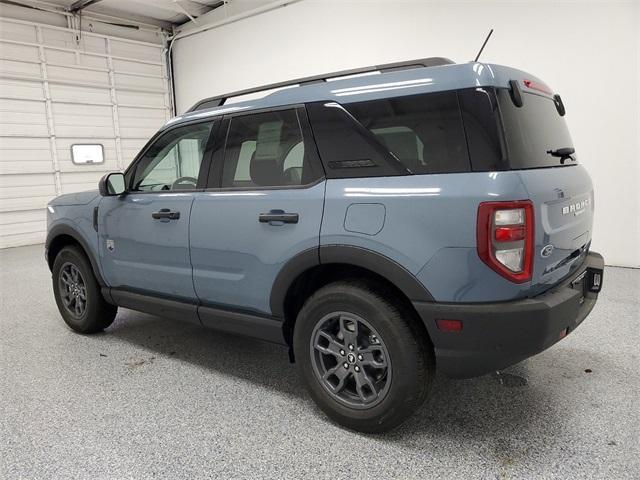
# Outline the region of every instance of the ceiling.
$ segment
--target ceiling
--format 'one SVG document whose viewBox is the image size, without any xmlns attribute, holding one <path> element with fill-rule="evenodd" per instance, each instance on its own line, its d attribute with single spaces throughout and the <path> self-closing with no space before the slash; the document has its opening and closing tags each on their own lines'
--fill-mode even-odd
<svg viewBox="0 0 640 480">
<path fill-rule="evenodd" d="M 29 4 L 33 6 L 56 7 L 68 10 L 82 11 L 82 13 L 102 14 L 165 27 L 169 25 L 180 25 L 222 6 L 231 0 L 214 0 L 45 0 L 41 1 L 35 0 L 14 0 L 15 3 Z"/>
</svg>

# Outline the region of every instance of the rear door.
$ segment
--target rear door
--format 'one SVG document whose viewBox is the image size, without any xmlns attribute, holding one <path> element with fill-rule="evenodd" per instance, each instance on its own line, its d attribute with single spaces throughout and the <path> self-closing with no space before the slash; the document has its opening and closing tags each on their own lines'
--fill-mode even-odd
<svg viewBox="0 0 640 480">
<path fill-rule="evenodd" d="M 541 290 L 555 283 L 569 273 L 573 267 L 579 265 L 587 251 L 592 237 L 594 198 L 593 186 L 590 177 L 584 168 L 578 164 L 575 152 L 567 159 L 553 154 L 562 149 L 573 149 L 573 143 L 563 116 L 561 116 L 553 98 L 540 92 L 527 91 L 526 81 L 523 86 L 523 105 L 516 108 L 507 89 L 497 89 L 497 95 L 508 155 L 509 168 L 518 171 L 523 184 L 535 206 L 536 247 L 534 253 L 534 267 L 532 285 L 536 290 Z"/>
<path fill-rule="evenodd" d="M 193 286 L 189 247 L 189 228 L 190 214 L 195 192 L 201 181 L 203 186 L 207 173 L 207 164 L 205 160 L 210 133 L 214 126 L 214 121 L 206 121 L 173 128 L 160 135 L 135 162 L 127 173 L 128 191 L 123 195 L 103 198 L 98 209 L 101 264 L 105 279 L 111 287 L 179 300 L 194 301 L 196 297 Z"/>
<path fill-rule="evenodd" d="M 206 306 L 271 314 L 269 300 L 274 280 L 285 262 L 301 252 L 318 250 L 324 198 L 323 174 L 310 133 L 305 108 L 290 108 L 266 112 L 237 115 L 225 118 L 220 131 L 225 140 L 225 147 L 214 154 L 208 190 L 196 194 L 192 211 L 190 235 L 195 290 L 202 304 Z"/>
</svg>

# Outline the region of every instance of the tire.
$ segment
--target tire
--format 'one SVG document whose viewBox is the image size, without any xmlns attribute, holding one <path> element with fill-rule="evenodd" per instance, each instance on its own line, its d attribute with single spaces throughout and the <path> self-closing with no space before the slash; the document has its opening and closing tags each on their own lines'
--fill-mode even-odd
<svg viewBox="0 0 640 480">
<path fill-rule="evenodd" d="M 67 246 L 62 249 L 55 258 L 52 271 L 52 278 L 55 300 L 61 315 L 68 326 L 74 331 L 85 334 L 95 333 L 102 331 L 112 324 L 118 308 L 106 302 L 101 293 L 100 288 L 88 259 L 82 250 L 75 246 Z"/>
<path fill-rule="evenodd" d="M 432 345 L 426 333 L 413 313 L 382 296 L 384 285 L 362 280 L 348 280 L 329 284 L 319 289 L 306 301 L 298 315 L 294 332 L 293 346 L 298 370 L 311 395 L 322 411 L 339 424 L 354 430 L 370 433 L 384 432 L 393 429 L 411 416 L 426 399 L 434 373 L 435 365 Z"/>
</svg>

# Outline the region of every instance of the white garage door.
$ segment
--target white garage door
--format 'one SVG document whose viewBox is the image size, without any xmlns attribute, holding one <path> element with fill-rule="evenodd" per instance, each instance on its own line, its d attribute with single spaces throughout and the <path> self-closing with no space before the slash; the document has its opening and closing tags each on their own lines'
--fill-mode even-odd
<svg viewBox="0 0 640 480">
<path fill-rule="evenodd" d="M 97 182 L 105 172 L 124 169 L 144 144 L 170 116 L 168 85 L 162 46 L 83 32 L 78 41 L 74 30 L 3 18 L 0 22 L 0 248 L 44 242 L 46 230 L 45 215 L 46 203 L 55 195 L 97 188 Z M 73 164 L 70 147 L 75 144 L 102 144 L 104 152 L 104 164 Z"/>
</svg>

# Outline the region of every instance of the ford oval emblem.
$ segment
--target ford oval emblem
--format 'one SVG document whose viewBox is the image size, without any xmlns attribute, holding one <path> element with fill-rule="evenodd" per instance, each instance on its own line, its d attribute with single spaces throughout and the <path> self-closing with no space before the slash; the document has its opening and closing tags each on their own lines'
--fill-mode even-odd
<svg viewBox="0 0 640 480">
<path fill-rule="evenodd" d="M 554 246 L 550 244 L 543 247 L 543 248 L 540 253 L 543 258 L 544 258 L 550 257 L 554 250 Z"/>
</svg>

